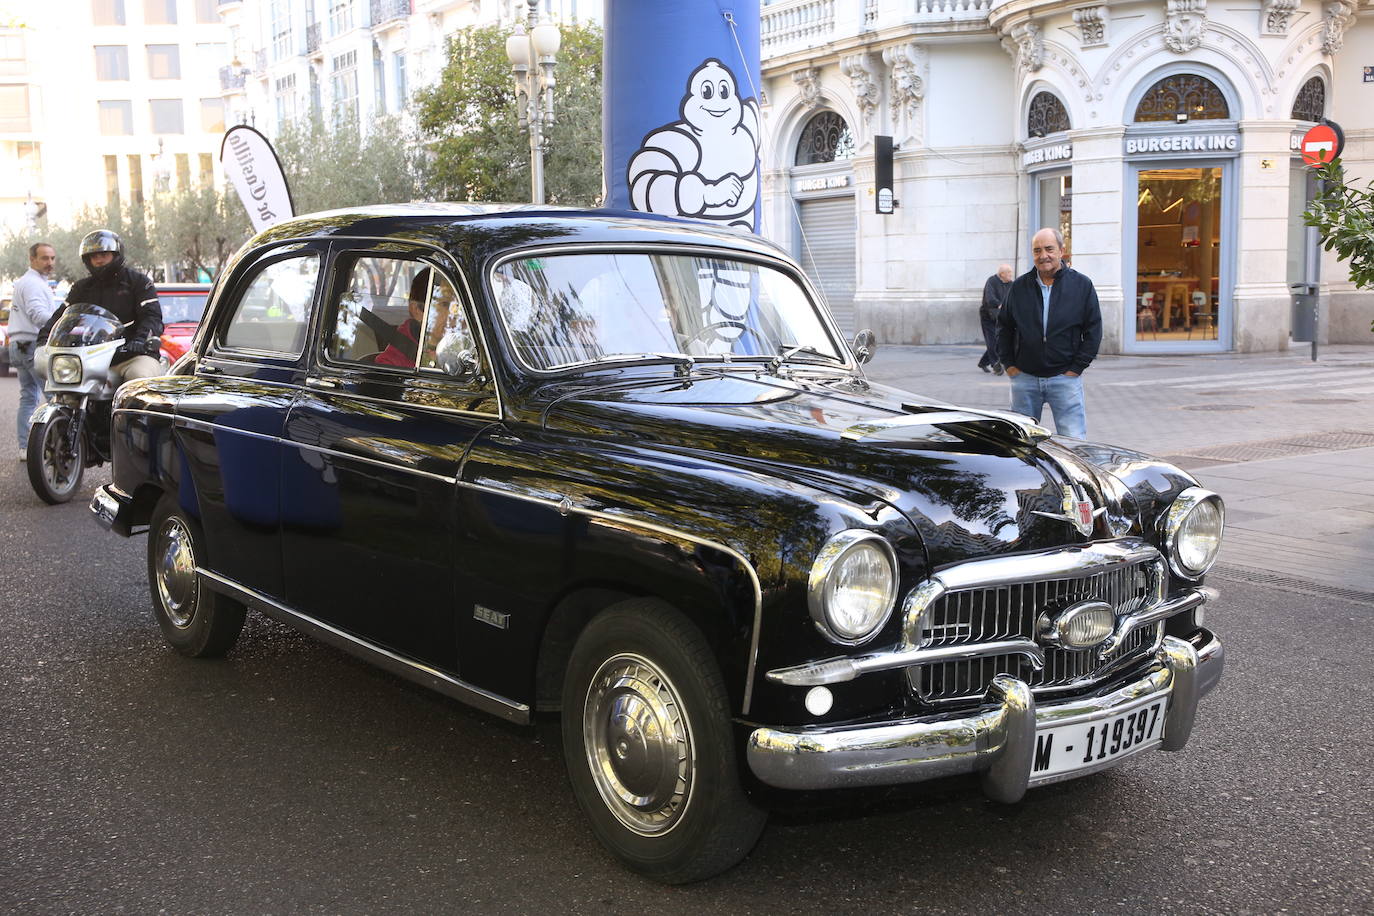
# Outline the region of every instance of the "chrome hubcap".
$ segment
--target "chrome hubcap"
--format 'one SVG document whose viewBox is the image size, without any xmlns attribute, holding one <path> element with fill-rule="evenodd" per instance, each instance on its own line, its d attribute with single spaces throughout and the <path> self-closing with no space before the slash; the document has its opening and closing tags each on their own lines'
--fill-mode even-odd
<svg viewBox="0 0 1374 916">
<path fill-rule="evenodd" d="M 592 679 L 584 705 L 583 732 L 589 767 L 598 790 L 610 811 L 628 828 L 643 835 L 657 835 L 671 830 L 680 820 L 691 797 L 695 764 L 690 726 L 673 683 L 649 661 L 637 655 L 619 655 L 605 661 Z"/>
<path fill-rule="evenodd" d="M 170 622 L 179 629 L 189 626 L 195 614 L 197 598 L 195 568 L 196 564 L 190 532 L 179 518 L 167 518 L 158 531 L 158 550 L 155 556 L 155 579 L 162 606 Z"/>
</svg>

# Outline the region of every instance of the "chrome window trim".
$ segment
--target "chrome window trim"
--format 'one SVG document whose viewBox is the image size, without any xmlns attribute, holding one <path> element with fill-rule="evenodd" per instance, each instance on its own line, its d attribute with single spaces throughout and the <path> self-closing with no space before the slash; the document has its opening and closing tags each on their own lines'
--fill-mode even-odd
<svg viewBox="0 0 1374 916">
<path fill-rule="evenodd" d="M 869 641 L 880 631 L 890 618 L 897 603 L 900 575 L 895 551 L 888 540 L 876 531 L 850 528 L 839 532 L 829 537 L 815 558 L 807 581 L 807 601 L 810 615 L 817 628 L 826 639 L 839 645 L 856 646 Z M 857 637 L 846 637 L 835 631 L 826 612 L 825 589 L 838 561 L 852 547 L 868 541 L 876 542 L 888 563 L 893 594 L 889 605 L 871 629 Z"/>
<path fill-rule="evenodd" d="M 848 345 L 824 302 L 803 271 L 784 256 L 726 247 L 723 241 L 717 246 L 701 243 L 641 242 L 625 241 L 620 243 L 598 242 L 569 243 L 564 245 L 541 245 L 507 252 L 491 262 L 486 271 L 486 288 L 492 288 L 492 277 L 499 268 L 512 261 L 551 254 L 640 253 L 653 254 L 702 255 L 748 262 L 767 265 L 800 282 L 811 306 L 843 359 L 843 363 L 833 364 L 836 369 L 843 368 L 852 373 L 858 369 Z M 516 347 L 511 346 L 510 351 L 514 360 L 524 370 L 539 377 L 555 377 L 599 366 L 610 367 L 644 361 L 633 357 L 602 362 L 584 361 L 544 370 L 530 365 L 520 358 Z M 499 304 L 492 301 L 492 311 L 506 342 L 511 342 L 512 335 Z"/>
<path fill-rule="evenodd" d="M 1176 539 L 1183 523 L 1196 506 L 1208 500 L 1215 500 L 1221 521 L 1221 537 L 1224 538 L 1225 526 L 1225 503 L 1217 493 L 1195 485 L 1180 492 L 1165 512 L 1160 515 L 1157 523 L 1165 548 L 1164 552 L 1171 570 L 1180 577 L 1191 581 L 1199 579 L 1207 573 L 1216 562 L 1217 555 L 1200 570 L 1189 570 L 1178 557 Z"/>
<path fill-rule="evenodd" d="M 139 413 L 171 420 L 176 423 L 212 431 L 222 429 L 266 440 L 309 449 L 322 453 L 374 464 L 436 479 L 465 489 L 518 499 L 547 507 L 566 514 L 572 513 L 621 525 L 626 525 L 680 539 L 722 552 L 736 560 L 749 576 L 753 591 L 754 610 L 750 651 L 745 679 L 741 714 L 750 712 L 761 634 L 762 608 L 761 581 L 754 566 L 743 553 L 725 544 L 669 527 L 619 514 L 564 504 L 561 499 L 530 495 L 489 485 L 431 473 L 307 444 L 293 442 L 282 438 L 173 415 L 131 408 L 122 408 L 116 412 Z"/>
<path fill-rule="evenodd" d="M 530 707 L 478 687 L 423 663 L 405 657 L 285 605 L 241 584 L 202 567 L 196 567 L 196 574 L 204 579 L 211 589 L 242 601 L 267 616 L 307 632 L 324 642 L 365 659 L 392 673 L 432 689 L 482 710 L 520 724 L 528 724 L 531 720 Z"/>
</svg>

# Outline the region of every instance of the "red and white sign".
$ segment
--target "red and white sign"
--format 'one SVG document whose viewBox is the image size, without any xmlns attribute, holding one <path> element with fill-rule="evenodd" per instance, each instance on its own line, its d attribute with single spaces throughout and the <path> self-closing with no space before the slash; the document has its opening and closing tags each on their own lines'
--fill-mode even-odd
<svg viewBox="0 0 1374 916">
<path fill-rule="evenodd" d="M 1319 167 L 1331 162 L 1339 156 L 1343 148 L 1343 133 L 1337 124 L 1327 122 L 1316 126 L 1307 131 L 1298 146 L 1303 160 L 1308 166 Z"/>
</svg>

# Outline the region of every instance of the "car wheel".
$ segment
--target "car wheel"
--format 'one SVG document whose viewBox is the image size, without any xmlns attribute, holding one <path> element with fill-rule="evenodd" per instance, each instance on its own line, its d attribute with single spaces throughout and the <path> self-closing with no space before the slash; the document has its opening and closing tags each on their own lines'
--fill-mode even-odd
<svg viewBox="0 0 1374 916">
<path fill-rule="evenodd" d="M 27 472 L 32 487 L 42 500 L 50 505 L 68 502 L 79 488 L 82 481 L 86 464 L 85 436 L 77 438 L 73 455 L 71 447 L 72 415 L 67 409 L 53 414 L 49 420 L 30 426 L 27 444 L 26 459 Z"/>
<path fill-rule="evenodd" d="M 681 614 L 655 601 L 638 599 L 613 606 L 595 617 L 578 638 L 565 676 L 562 703 L 562 728 L 565 759 L 574 793 L 599 840 L 631 869 L 665 883 L 678 884 L 707 878 L 733 866 L 750 852 L 765 824 L 766 814 L 750 802 L 741 788 L 726 692 L 714 656 L 699 630 Z"/>
<path fill-rule="evenodd" d="M 204 539 L 199 524 L 184 511 L 170 494 L 164 494 L 154 511 L 149 532 L 147 561 L 150 589 L 155 617 L 167 643 L 181 654 L 191 657 L 216 657 L 225 654 L 235 643 L 244 623 L 246 612 L 244 606 L 210 590 L 195 570 L 205 562 Z"/>
</svg>

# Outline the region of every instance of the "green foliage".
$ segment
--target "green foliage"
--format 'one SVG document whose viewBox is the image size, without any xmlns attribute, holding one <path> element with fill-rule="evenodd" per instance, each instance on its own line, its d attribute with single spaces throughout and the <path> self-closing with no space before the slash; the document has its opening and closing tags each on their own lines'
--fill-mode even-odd
<svg viewBox="0 0 1374 916">
<path fill-rule="evenodd" d="M 1336 160 L 1318 169 L 1322 190 L 1312 201 L 1304 215 L 1306 224 L 1317 228 L 1326 251 L 1335 250 L 1341 260 L 1346 261 L 1351 281 L 1358 288 L 1366 289 L 1374 287 L 1374 181 L 1362 189 L 1346 185 L 1340 161 Z"/>
<path fill-rule="evenodd" d="M 413 100 L 419 130 L 430 155 L 430 178 L 435 195 L 444 199 L 472 201 L 524 201 L 530 198 L 529 138 L 518 129 L 513 81 L 505 51 L 506 31 L 496 26 L 463 29 L 448 38 L 446 64 L 437 84 L 417 92 Z M 597 206 L 602 196 L 602 32 L 596 25 L 564 25 L 555 76 L 555 123 L 548 131 L 545 158 L 546 199 L 553 204 Z"/>
<path fill-rule="evenodd" d="M 406 202 L 416 198 L 419 185 L 419 159 L 414 138 L 407 135 L 398 118 L 387 116 L 374 121 L 366 137 L 362 136 L 355 121 L 332 125 L 316 114 L 286 126 L 273 144 L 282 163 L 297 214 L 373 204 Z"/>
<path fill-rule="evenodd" d="M 113 207 L 108 205 L 103 207 L 87 207 L 77 214 L 70 226 L 41 220 L 36 231 L 10 230 L 0 242 L 0 277 L 16 278 L 29 269 L 28 247 L 35 242 L 42 241 L 54 246 L 57 257 L 53 277 L 69 283 L 88 275 L 79 257 L 80 242 L 89 232 L 103 228 L 117 232 L 123 241 L 126 262 L 145 271 L 154 264 L 156 259 L 150 243 L 146 217 L 142 206 Z"/>
<path fill-rule="evenodd" d="M 250 220 L 232 186 L 221 191 L 207 185 L 195 188 L 161 193 L 154 197 L 150 210 L 155 231 L 152 242 L 157 261 L 187 268 L 197 276 L 202 271 L 210 277 L 216 276 L 227 260 L 251 234 Z"/>
</svg>

